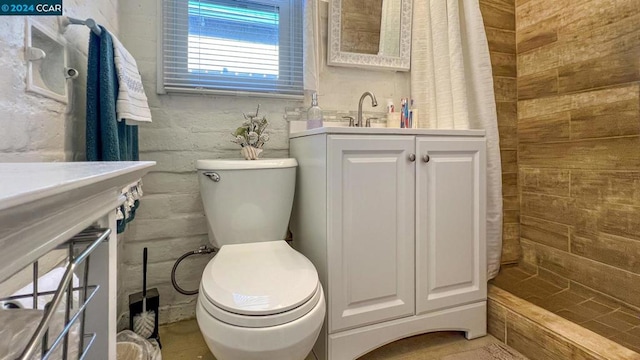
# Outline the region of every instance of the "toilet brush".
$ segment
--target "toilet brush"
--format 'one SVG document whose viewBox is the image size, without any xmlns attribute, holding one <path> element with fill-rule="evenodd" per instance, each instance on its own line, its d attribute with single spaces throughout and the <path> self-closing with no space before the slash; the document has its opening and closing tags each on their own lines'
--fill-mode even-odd
<svg viewBox="0 0 640 360">
<path fill-rule="evenodd" d="M 143 251 L 143 278 L 142 301 L 142 311 L 133 317 L 133 331 L 144 338 L 149 338 L 153 334 L 155 326 L 156 316 L 155 311 L 147 311 L 147 288 L 146 284 L 147 268 L 147 248 L 145 247 Z"/>
</svg>

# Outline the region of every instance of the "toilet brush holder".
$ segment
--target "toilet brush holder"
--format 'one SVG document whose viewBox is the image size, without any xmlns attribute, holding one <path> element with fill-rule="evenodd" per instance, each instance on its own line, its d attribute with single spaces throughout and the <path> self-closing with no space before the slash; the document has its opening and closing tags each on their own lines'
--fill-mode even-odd
<svg viewBox="0 0 640 360">
<path fill-rule="evenodd" d="M 152 288 L 147 290 L 146 297 L 146 310 L 155 312 L 155 319 L 154 328 L 150 338 L 156 339 L 160 343 L 158 330 L 159 316 L 158 318 L 159 310 L 159 293 L 157 288 Z M 139 292 L 129 295 L 129 327 L 132 331 L 134 328 L 134 317 L 143 312 L 143 292 Z"/>
</svg>

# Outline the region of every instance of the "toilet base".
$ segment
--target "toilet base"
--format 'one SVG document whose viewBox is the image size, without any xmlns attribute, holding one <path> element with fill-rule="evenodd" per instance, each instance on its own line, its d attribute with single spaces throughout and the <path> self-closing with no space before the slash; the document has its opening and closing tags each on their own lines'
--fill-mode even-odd
<svg viewBox="0 0 640 360">
<path fill-rule="evenodd" d="M 310 353 L 319 334 L 325 317 L 326 307 L 324 295 L 323 294 L 315 307 L 308 313 L 301 318 L 285 324 L 262 328 L 252 328 L 235 326 L 219 321 L 208 313 L 202 305 L 199 298 L 196 310 L 196 316 L 198 324 L 209 349 L 218 360 L 303 360 Z"/>
</svg>

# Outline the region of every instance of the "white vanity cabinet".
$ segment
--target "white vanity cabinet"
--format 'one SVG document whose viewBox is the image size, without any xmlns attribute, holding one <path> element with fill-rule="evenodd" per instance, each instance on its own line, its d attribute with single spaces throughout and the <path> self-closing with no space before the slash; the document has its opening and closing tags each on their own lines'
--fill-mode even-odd
<svg viewBox="0 0 640 360">
<path fill-rule="evenodd" d="M 353 359 L 394 340 L 431 331 L 464 330 L 469 338 L 486 335 L 485 179 L 485 143 L 483 131 L 452 131 L 413 129 L 321 128 L 290 135 L 290 152 L 299 162 L 296 195 L 291 225 L 295 247 L 315 264 L 326 293 L 328 310 L 324 327 L 314 351 L 320 359 Z"/>
</svg>

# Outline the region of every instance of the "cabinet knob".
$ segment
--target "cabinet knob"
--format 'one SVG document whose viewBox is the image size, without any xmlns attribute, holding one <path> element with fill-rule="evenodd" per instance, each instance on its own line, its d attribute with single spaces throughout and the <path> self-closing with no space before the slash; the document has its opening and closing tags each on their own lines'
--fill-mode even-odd
<svg viewBox="0 0 640 360">
<path fill-rule="evenodd" d="M 428 163 L 430 160 L 430 156 L 428 155 L 424 155 L 423 157 L 423 161 L 426 163 Z"/>
<path fill-rule="evenodd" d="M 412 162 L 414 162 L 416 159 L 416 155 L 414 154 L 410 154 L 409 156 L 409 160 Z"/>
</svg>

